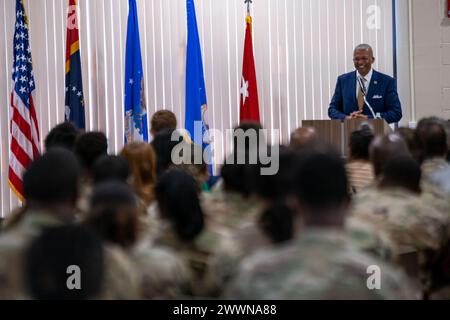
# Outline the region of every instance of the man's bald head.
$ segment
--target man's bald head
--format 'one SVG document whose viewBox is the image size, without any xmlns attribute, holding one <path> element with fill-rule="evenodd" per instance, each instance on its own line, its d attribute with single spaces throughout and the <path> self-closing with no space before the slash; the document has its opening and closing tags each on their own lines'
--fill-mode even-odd
<svg viewBox="0 0 450 320">
<path fill-rule="evenodd" d="M 386 164 L 390 159 L 401 156 L 411 156 L 407 145 L 403 138 L 397 134 L 393 133 L 383 136 L 377 136 L 373 141 L 370 147 L 369 153 L 371 162 L 373 166 L 376 177 L 379 177 L 382 173 Z"/>
<path fill-rule="evenodd" d="M 295 130 L 291 135 L 290 146 L 296 148 L 302 148 L 308 146 L 314 145 L 318 140 L 318 137 L 317 133 L 315 129 L 311 127 L 300 127 Z"/>
</svg>

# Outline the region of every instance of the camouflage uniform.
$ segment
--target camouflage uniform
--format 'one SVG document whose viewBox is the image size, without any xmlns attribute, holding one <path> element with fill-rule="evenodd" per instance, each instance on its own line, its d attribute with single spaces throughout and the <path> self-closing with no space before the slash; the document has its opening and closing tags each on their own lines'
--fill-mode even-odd
<svg viewBox="0 0 450 320">
<path fill-rule="evenodd" d="M 180 240 L 168 222 L 164 221 L 160 223 L 160 231 L 159 235 L 155 240 L 155 246 L 161 246 L 168 247 L 174 250 L 175 254 L 182 259 L 190 271 L 190 275 L 192 287 L 192 295 L 199 297 L 213 297 L 218 295 L 222 289 L 223 280 L 220 277 L 226 272 L 212 272 L 211 265 L 215 255 L 219 254 L 223 257 L 227 257 L 224 261 L 235 261 L 232 257 L 235 253 L 235 251 L 231 244 L 226 244 L 228 238 L 224 235 L 226 231 L 215 226 L 215 227 L 206 224 L 205 229 L 191 242 Z M 227 264 L 220 266 L 225 269 Z"/>
<path fill-rule="evenodd" d="M 24 216 L 18 225 L 1 235 L 0 240 L 0 300 L 7 299 L 29 299 L 23 276 L 24 264 L 23 258 L 26 250 L 33 238 L 39 235 L 43 228 L 48 227 L 58 226 L 63 223 L 53 216 L 43 212 L 32 212 L 28 211 Z"/>
<path fill-rule="evenodd" d="M 372 226 L 378 231 L 382 231 L 387 237 L 393 247 L 391 249 L 398 253 L 409 248 L 413 248 L 418 250 L 431 249 L 436 250 L 440 248 L 447 238 L 449 222 L 449 215 L 439 211 L 420 196 L 399 188 L 380 189 L 372 188 L 360 193 L 354 198 L 351 219 L 356 219 L 362 222 L 366 222 Z"/>
<path fill-rule="evenodd" d="M 237 226 L 235 230 L 225 233 L 224 236 L 225 240 L 221 242 L 216 250 L 216 253 L 212 256 L 210 269 L 212 274 L 215 275 L 216 281 L 222 281 L 216 286 L 220 288 L 224 288 L 226 284 L 236 273 L 242 259 L 260 249 L 272 246 L 272 242 L 270 240 L 263 232 L 257 223 L 249 221 Z"/>
<path fill-rule="evenodd" d="M 131 257 L 137 268 L 139 276 L 141 298 L 148 299 L 176 299 L 182 298 L 192 293 L 190 271 L 185 264 L 183 260 L 170 250 L 142 245 L 135 248 L 131 253 Z"/>
<path fill-rule="evenodd" d="M 421 164 L 422 176 L 426 179 L 427 179 L 435 172 L 450 168 L 450 167 L 446 159 L 442 158 L 436 158 L 427 159 Z"/>
<path fill-rule="evenodd" d="M 413 263 L 418 269 L 416 274 L 414 275 L 421 284 L 424 291 L 428 291 L 430 284 L 430 275 L 427 267 L 430 262 L 429 254 L 438 252 L 448 239 L 450 221 L 448 212 L 438 211 L 435 205 L 427 200 L 426 196 L 419 196 L 402 189 L 392 188 L 380 190 L 373 188 L 360 193 L 355 198 L 351 217 L 348 222 L 349 229 L 354 233 L 356 229 L 362 230 L 361 226 L 365 226 L 372 231 L 379 241 L 374 243 L 375 247 L 371 249 L 385 258 L 408 268 L 404 263 L 406 257 L 416 257 L 409 264 Z"/>
<path fill-rule="evenodd" d="M 108 300 L 115 300 L 136 299 L 140 298 L 139 289 L 139 278 L 137 270 L 131 259 L 122 248 L 112 244 L 106 244 L 104 247 L 105 260 L 104 265 L 106 269 L 105 272 L 105 276 L 101 292 L 97 299 Z"/>
<path fill-rule="evenodd" d="M 243 223 L 250 221 L 255 221 L 257 220 L 262 209 L 260 202 L 256 198 L 252 197 L 247 198 L 237 193 L 233 192 L 216 191 L 209 194 L 205 193 L 202 198 L 202 207 L 206 215 L 210 221 L 231 229 L 233 229 Z"/>
<path fill-rule="evenodd" d="M 434 172 L 430 177 L 430 182 L 435 185 L 444 193 L 448 195 L 450 195 L 450 167 L 445 169 Z"/>
<path fill-rule="evenodd" d="M 23 260 L 25 252 L 31 241 L 41 233 L 44 228 L 61 226 L 64 223 L 55 216 L 44 212 L 33 212 L 30 210 L 25 215 L 18 225 L 9 231 L 2 234 L 0 238 L 0 299 L 29 299 L 30 297 L 27 291 L 23 276 L 24 263 Z M 102 291 L 98 298 L 103 299 L 114 299 L 137 298 L 137 283 L 135 279 L 135 272 L 129 259 L 120 249 L 109 246 L 105 246 L 105 278 Z"/>
<path fill-rule="evenodd" d="M 328 229 L 311 229 L 301 231 L 299 237 L 285 245 L 269 249 L 262 250 L 244 260 L 237 276 L 225 291 L 225 298 L 236 299 L 412 299 L 417 297 L 416 291 L 402 272 L 394 269 L 389 265 L 371 256 L 364 253 L 352 243 L 344 231 Z M 372 290 L 368 288 L 369 277 L 368 266 L 378 266 L 380 270 L 380 280 L 381 288 Z"/>
</svg>

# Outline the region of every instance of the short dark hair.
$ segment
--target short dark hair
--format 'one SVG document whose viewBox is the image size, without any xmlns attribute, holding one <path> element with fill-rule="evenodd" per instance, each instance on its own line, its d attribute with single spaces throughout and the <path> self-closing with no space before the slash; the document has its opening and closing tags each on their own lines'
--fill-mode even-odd
<svg viewBox="0 0 450 320">
<path fill-rule="evenodd" d="M 91 169 L 95 161 L 101 156 L 107 154 L 108 145 L 106 135 L 102 132 L 88 132 L 80 135 L 77 139 L 75 143 L 75 152 L 77 156 L 78 156 L 83 167 L 87 169 Z"/>
<path fill-rule="evenodd" d="M 259 222 L 259 224 L 263 231 L 269 236 L 273 243 L 279 243 L 287 241 L 292 239 L 294 235 L 294 213 L 292 209 L 286 203 L 285 199 L 279 198 L 271 203 L 262 213 Z"/>
<path fill-rule="evenodd" d="M 414 129 L 405 127 L 402 127 L 395 130 L 395 133 L 401 136 L 407 144 L 409 151 L 415 160 L 416 159 L 417 161 L 421 161 L 421 153 Z"/>
<path fill-rule="evenodd" d="M 410 156 L 400 156 L 398 157 L 394 157 L 388 160 L 384 168 L 383 173 L 382 179 L 379 186 L 386 187 L 399 187 L 415 192 L 420 192 L 421 169 L 419 163 Z"/>
<path fill-rule="evenodd" d="M 166 110 L 159 110 L 152 115 L 150 122 L 151 126 L 151 130 L 155 135 L 164 129 L 176 129 L 177 127 L 177 120 L 176 116 L 172 111 Z"/>
<path fill-rule="evenodd" d="M 81 226 L 70 225 L 66 226 L 56 227 L 46 229 L 34 240 L 26 251 L 25 256 L 24 270 L 26 286 L 32 298 L 47 300 L 84 300 L 96 298 L 100 293 L 103 284 L 104 274 L 104 254 L 101 241 L 97 236 L 87 229 Z M 76 266 L 81 270 L 80 285 L 80 289 L 71 290 L 67 287 L 69 266 Z"/>
<path fill-rule="evenodd" d="M 70 150 L 73 150 L 76 139 L 79 133 L 79 131 L 72 123 L 68 122 L 64 122 L 55 126 L 48 134 L 45 139 L 45 149 L 48 150 L 52 147 L 58 146 L 60 147 L 64 147 Z"/>
<path fill-rule="evenodd" d="M 294 181 L 294 177 L 292 173 L 295 166 L 298 156 L 293 149 L 285 146 L 279 146 L 279 169 L 277 173 L 273 175 L 259 175 L 259 172 L 255 172 L 255 178 L 257 178 L 256 185 L 257 192 L 259 196 L 267 200 L 273 200 L 289 196 L 292 192 Z M 241 179 L 243 178 L 238 176 L 233 179 Z"/>
<path fill-rule="evenodd" d="M 66 149 L 58 147 L 54 147 L 33 162 L 31 164 L 23 176 L 23 181 L 24 195 L 27 203 L 52 204 L 68 201 L 74 201 L 77 195 L 79 178 L 81 170 L 75 155 L 70 151 Z"/>
<path fill-rule="evenodd" d="M 92 168 L 93 181 L 96 184 L 110 180 L 117 180 L 126 183 L 128 178 L 130 174 L 129 164 L 125 158 L 121 156 L 109 155 L 104 155 L 96 160 Z"/>
<path fill-rule="evenodd" d="M 364 129 L 354 131 L 350 134 L 349 143 L 349 152 L 351 160 L 369 160 L 369 147 L 374 137 L 373 133 L 370 130 Z"/>
<path fill-rule="evenodd" d="M 256 193 L 262 166 L 260 159 L 260 148 L 267 148 L 268 153 L 272 150 L 267 146 L 265 137 L 261 131 L 262 127 L 259 122 L 251 121 L 242 121 L 240 125 L 234 128 L 234 140 L 233 153 L 228 156 L 221 170 L 221 175 L 223 179 L 226 190 L 237 192 L 244 196 L 248 196 Z M 245 138 L 241 142 L 238 137 Z M 254 136 L 255 140 L 250 139 L 250 136 Z"/>
<path fill-rule="evenodd" d="M 260 122 L 254 121 L 242 121 L 239 125 L 234 128 L 234 134 L 239 133 L 237 132 L 242 132 L 246 134 L 254 132 L 256 135 L 256 146 L 250 145 L 250 139 L 245 138 L 244 144 L 243 146 L 247 151 L 253 147 L 256 151 L 258 147 L 259 149 L 260 144 L 265 144 L 266 138 L 261 131 L 263 128 Z M 237 137 L 233 136 L 234 151 L 236 152 L 237 148 L 239 147 Z"/>
<path fill-rule="evenodd" d="M 439 156 L 441 157 L 446 156 L 448 150 L 446 133 L 444 128 L 438 120 L 433 118 L 424 118 L 418 122 L 415 132 L 417 140 L 421 149 L 422 155 L 423 160 L 434 157 Z"/>
<path fill-rule="evenodd" d="M 179 238 L 186 240 L 191 241 L 203 230 L 204 224 L 204 214 L 200 204 L 196 182 L 192 176 L 182 170 L 170 169 L 161 176 L 156 186 L 156 196 L 159 208 L 162 216 L 170 221 Z"/>
<path fill-rule="evenodd" d="M 159 176 L 170 167 L 173 163 L 171 156 L 172 151 L 179 143 L 183 141 L 182 135 L 175 129 L 163 129 L 156 135 L 151 143 L 156 154 L 157 162 L 156 168 L 157 176 Z M 172 141 L 172 137 L 173 133 L 178 140 Z"/>
<path fill-rule="evenodd" d="M 104 240 L 114 243 L 126 248 L 132 246 L 137 241 L 138 235 L 138 209 L 137 198 L 131 188 L 127 185 L 118 181 L 108 181 L 97 185 L 94 190 L 91 200 L 91 212 L 85 222 L 91 228 Z"/>
<path fill-rule="evenodd" d="M 337 153 L 331 151 L 323 152 L 315 151 L 301 155 L 297 163 L 295 191 L 296 191 L 296 196 L 302 205 L 312 210 L 318 210 L 316 211 L 331 209 L 339 206 L 346 202 L 350 199 L 347 176 L 343 160 Z"/>
</svg>

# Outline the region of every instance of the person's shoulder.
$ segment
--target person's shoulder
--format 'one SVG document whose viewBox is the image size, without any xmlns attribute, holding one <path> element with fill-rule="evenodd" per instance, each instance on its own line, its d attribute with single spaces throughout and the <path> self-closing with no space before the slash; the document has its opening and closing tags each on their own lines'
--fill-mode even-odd
<svg viewBox="0 0 450 320">
<path fill-rule="evenodd" d="M 375 75 L 378 79 L 378 81 L 387 82 L 395 81 L 395 77 L 394 79 L 393 77 L 378 71 L 374 70 L 373 71 L 373 75 Z"/>
<path fill-rule="evenodd" d="M 343 74 L 341 74 L 338 78 L 338 80 L 344 81 L 350 79 L 353 75 L 354 77 L 355 71 L 353 71 Z"/>
</svg>

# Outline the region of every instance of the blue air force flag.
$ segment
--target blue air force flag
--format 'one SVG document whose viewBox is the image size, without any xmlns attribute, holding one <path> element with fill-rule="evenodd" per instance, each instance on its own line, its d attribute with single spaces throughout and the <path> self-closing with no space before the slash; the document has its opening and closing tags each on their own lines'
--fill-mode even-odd
<svg viewBox="0 0 450 320">
<path fill-rule="evenodd" d="M 144 91 L 144 85 L 142 61 L 140 43 L 136 0 L 129 0 L 129 10 L 126 47 L 125 76 L 125 95 L 124 99 L 125 105 L 125 143 L 141 141 L 148 141 L 148 129 L 146 103 Z"/>
</svg>

